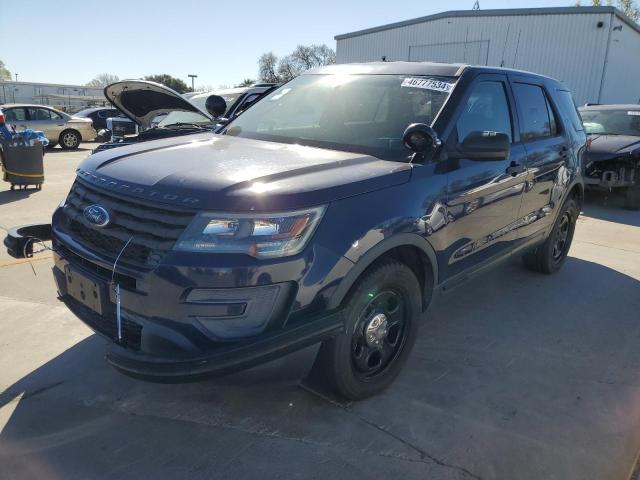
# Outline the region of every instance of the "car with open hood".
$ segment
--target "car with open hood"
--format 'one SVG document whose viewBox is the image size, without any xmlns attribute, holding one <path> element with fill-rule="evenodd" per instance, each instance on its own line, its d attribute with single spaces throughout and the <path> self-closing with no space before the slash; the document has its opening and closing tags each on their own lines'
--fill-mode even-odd
<svg viewBox="0 0 640 480">
<path fill-rule="evenodd" d="M 216 131 L 231 118 L 236 116 L 274 87 L 272 84 L 221 91 L 196 94 L 188 98 L 165 86 L 154 82 L 139 80 L 126 80 L 113 83 L 105 88 L 105 97 L 125 116 L 107 119 L 107 124 L 112 136 L 112 141 L 99 146 L 95 151 L 156 139 L 183 135 L 205 130 Z"/>
<path fill-rule="evenodd" d="M 547 274 L 559 271 L 567 257 L 583 196 L 581 161 L 587 140 L 570 92 L 562 83 L 536 74 L 497 68 L 435 63 L 384 62 L 327 66 L 311 70 L 275 90 L 214 133 L 204 112 L 176 98 L 177 111 L 168 114 L 156 130 L 170 129 L 169 116 L 181 117 L 175 128 L 186 132 L 92 154 L 81 163 L 69 194 L 52 216 L 54 275 L 61 301 L 92 329 L 109 340 L 107 360 L 119 370 L 134 377 L 159 381 L 195 380 L 256 365 L 311 345 L 320 344 L 312 375 L 350 400 L 368 397 L 387 387 L 403 368 L 433 297 L 516 255 L 522 255 L 527 268 Z M 131 103 L 125 85 L 107 90 L 122 111 L 149 127 L 154 117 L 166 111 L 166 96 L 154 86 L 143 85 Z"/>
<path fill-rule="evenodd" d="M 588 146 L 585 158 L 585 183 L 588 187 L 609 190 L 615 189 L 624 194 L 626 207 L 635 210 L 640 209 L 640 105 L 636 104 L 628 105 L 590 105 L 579 108 L 588 138 Z"/>
</svg>

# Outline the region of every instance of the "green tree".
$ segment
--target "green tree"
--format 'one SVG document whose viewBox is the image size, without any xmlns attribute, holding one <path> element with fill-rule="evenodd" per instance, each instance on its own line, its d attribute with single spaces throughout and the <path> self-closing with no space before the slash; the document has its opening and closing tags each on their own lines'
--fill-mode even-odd
<svg viewBox="0 0 640 480">
<path fill-rule="evenodd" d="M 236 87 L 247 87 L 252 85 L 257 82 L 254 80 L 250 78 L 245 78 L 244 80 L 235 86 Z"/>
<path fill-rule="evenodd" d="M 168 74 L 158 74 L 156 75 L 149 75 L 144 77 L 144 81 L 145 80 L 156 82 L 166 86 L 174 90 L 179 93 L 185 93 L 191 91 L 191 88 L 182 80 L 178 78 L 172 76 Z"/>
<path fill-rule="evenodd" d="M 119 81 L 119 77 L 116 75 L 107 73 L 103 73 L 98 75 L 90 81 L 85 84 L 86 86 L 93 87 L 99 87 L 106 86 L 112 83 Z"/>
<path fill-rule="evenodd" d="M 0 80 L 11 80 L 11 73 L 6 67 L 3 61 L 0 60 Z"/>
</svg>

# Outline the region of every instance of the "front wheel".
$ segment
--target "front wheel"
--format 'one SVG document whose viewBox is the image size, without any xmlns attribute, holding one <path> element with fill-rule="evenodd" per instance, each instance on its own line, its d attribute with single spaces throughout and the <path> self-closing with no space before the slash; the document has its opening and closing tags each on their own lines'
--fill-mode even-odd
<svg viewBox="0 0 640 480">
<path fill-rule="evenodd" d="M 68 130 L 61 133 L 59 140 L 61 147 L 65 150 L 72 150 L 77 149 L 80 143 L 81 139 L 80 134 L 77 132 L 72 130 Z"/>
<path fill-rule="evenodd" d="M 406 361 L 416 339 L 421 314 L 422 296 L 419 283 L 411 269 L 404 264 L 394 260 L 389 260 L 372 267 L 356 284 L 348 298 L 345 308 L 345 333 L 322 343 L 313 367 L 312 376 L 325 380 L 336 393 L 349 400 L 356 400 L 371 396 L 385 389 L 396 377 Z"/>
<path fill-rule="evenodd" d="M 560 269 L 565 261 L 572 242 L 576 223 L 579 213 L 578 205 L 573 197 L 566 200 L 561 209 L 551 232 L 545 242 L 532 251 L 527 253 L 523 257 L 524 265 L 531 270 L 547 274 L 554 273 Z"/>
</svg>

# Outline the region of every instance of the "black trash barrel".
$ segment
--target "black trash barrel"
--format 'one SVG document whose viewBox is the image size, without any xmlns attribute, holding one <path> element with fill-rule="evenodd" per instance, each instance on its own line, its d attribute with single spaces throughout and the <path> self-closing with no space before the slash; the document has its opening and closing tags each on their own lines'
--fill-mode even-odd
<svg viewBox="0 0 640 480">
<path fill-rule="evenodd" d="M 44 182 L 43 147 L 41 143 L 37 142 L 34 146 L 17 145 L 4 141 L 2 144 L 2 163 L 3 179 L 11 185 L 11 190 L 16 186 L 23 186 L 34 185 L 39 189 Z"/>
</svg>

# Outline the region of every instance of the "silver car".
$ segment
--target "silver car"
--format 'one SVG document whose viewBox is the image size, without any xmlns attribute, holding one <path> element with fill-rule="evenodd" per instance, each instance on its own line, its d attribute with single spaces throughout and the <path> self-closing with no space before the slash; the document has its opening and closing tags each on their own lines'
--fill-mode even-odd
<svg viewBox="0 0 640 480">
<path fill-rule="evenodd" d="M 97 133 L 90 119 L 82 118 L 75 118 L 65 113 L 46 106 L 23 104 L 5 104 L 1 106 L 6 123 L 13 126 L 18 132 L 27 128 L 43 131 L 50 142 L 49 147 L 58 144 L 65 150 L 77 149 L 81 141 L 89 141 L 95 139 Z"/>
</svg>

